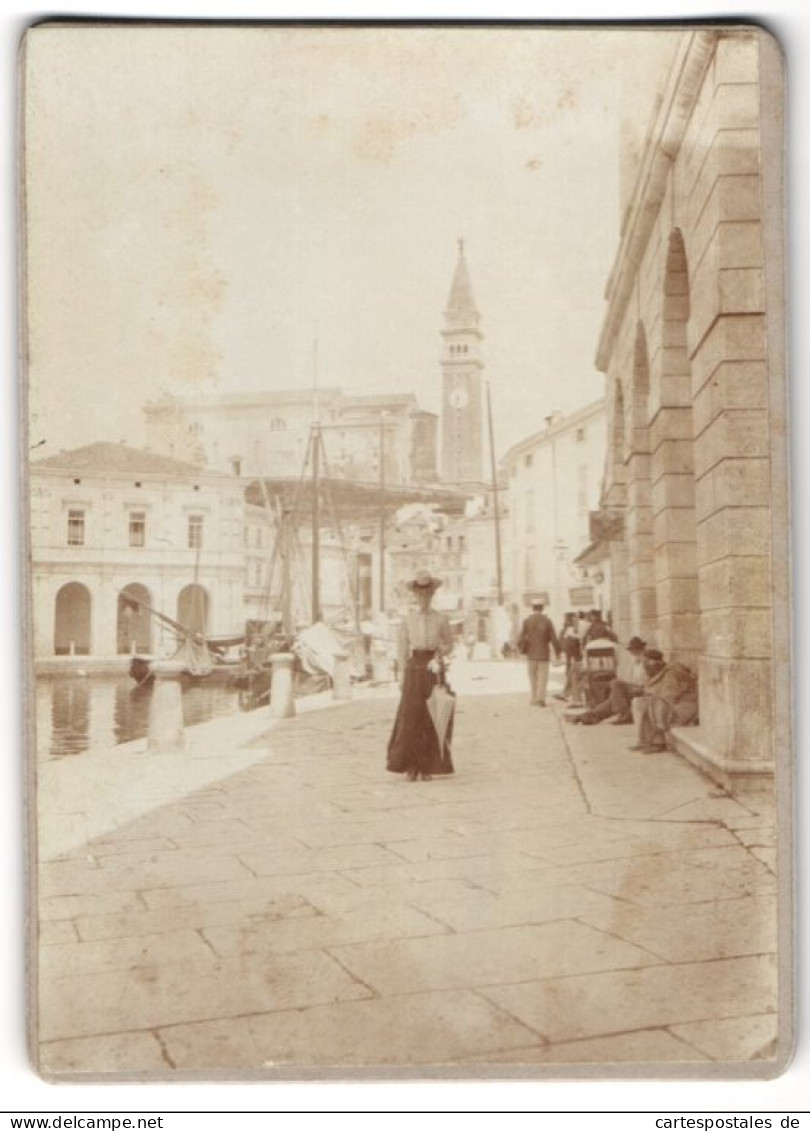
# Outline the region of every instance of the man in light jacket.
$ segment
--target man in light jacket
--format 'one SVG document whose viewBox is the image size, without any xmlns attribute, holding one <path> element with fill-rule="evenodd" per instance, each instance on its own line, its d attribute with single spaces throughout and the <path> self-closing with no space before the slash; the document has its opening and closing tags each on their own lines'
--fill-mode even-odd
<svg viewBox="0 0 810 1131">
<path fill-rule="evenodd" d="M 524 620 L 518 642 L 519 651 L 526 655 L 530 687 L 530 704 L 545 707 L 546 700 L 550 655 L 552 646 L 558 660 L 561 652 L 557 635 L 551 621 L 543 612 L 544 604 L 543 600 L 535 599 L 532 603 L 533 613 Z"/>
</svg>

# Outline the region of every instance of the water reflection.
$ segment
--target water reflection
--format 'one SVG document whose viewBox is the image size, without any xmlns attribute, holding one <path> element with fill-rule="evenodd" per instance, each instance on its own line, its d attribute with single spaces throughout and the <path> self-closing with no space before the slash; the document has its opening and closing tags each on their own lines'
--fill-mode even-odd
<svg viewBox="0 0 810 1131">
<path fill-rule="evenodd" d="M 135 689 L 132 680 L 128 676 L 124 678 L 40 678 L 36 683 L 37 748 L 41 755 L 56 758 L 80 754 L 87 749 L 104 748 L 144 737 L 147 732 L 151 688 Z M 190 726 L 239 710 L 237 691 L 225 686 L 202 683 L 182 688 L 184 726 Z"/>
</svg>

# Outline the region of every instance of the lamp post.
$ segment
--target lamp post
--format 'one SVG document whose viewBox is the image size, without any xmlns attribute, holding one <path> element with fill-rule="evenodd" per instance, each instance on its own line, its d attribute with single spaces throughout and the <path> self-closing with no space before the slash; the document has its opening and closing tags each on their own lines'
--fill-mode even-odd
<svg viewBox="0 0 810 1131">
<path fill-rule="evenodd" d="M 561 568 L 566 559 L 568 551 L 567 545 L 559 538 L 555 541 L 553 549 L 555 561 L 555 602 L 557 609 L 558 616 L 562 617 L 566 611 L 564 607 L 563 596 L 563 586 L 561 580 Z"/>
</svg>

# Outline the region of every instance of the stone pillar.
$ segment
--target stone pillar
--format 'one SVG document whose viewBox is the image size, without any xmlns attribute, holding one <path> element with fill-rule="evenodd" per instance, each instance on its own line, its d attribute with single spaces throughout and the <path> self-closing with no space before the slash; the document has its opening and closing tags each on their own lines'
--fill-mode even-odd
<svg viewBox="0 0 810 1131">
<path fill-rule="evenodd" d="M 182 707 L 182 690 L 177 665 L 156 665 L 149 711 L 148 722 L 147 748 L 150 753 L 181 753 L 184 748 L 183 712 Z"/>
<path fill-rule="evenodd" d="M 702 263 L 694 284 L 696 318 L 690 328 L 695 429 L 696 504 L 703 649 L 700 666 L 701 729 L 707 750 L 731 782 L 767 781 L 773 767 L 772 638 L 770 550 L 770 382 L 781 383 L 782 370 L 772 373 L 771 328 L 780 336 L 781 311 L 774 309 L 772 328 L 763 283 L 765 263 L 761 226 L 763 181 L 772 171 L 760 157 L 758 49 L 756 39 L 720 38 L 712 74 L 715 87 L 711 113 L 704 123 L 695 211 L 703 210 L 694 235 L 695 251 Z"/>
<path fill-rule="evenodd" d="M 667 406 L 659 410 L 653 422 L 652 488 L 651 488 L 658 644 L 667 659 L 677 659 L 696 670 L 700 644 L 694 493 L 694 476 L 691 408 L 686 406 Z"/>
<path fill-rule="evenodd" d="M 273 717 L 280 718 L 292 717 L 296 714 L 293 690 L 293 667 L 295 656 L 291 653 L 273 653 L 270 658 L 272 668 L 270 713 Z"/>
<path fill-rule="evenodd" d="M 728 316 L 719 319 L 702 349 L 696 371 L 701 383 L 696 399 L 696 411 L 711 418 L 701 432 L 696 446 L 697 464 L 698 536 L 704 648 L 701 663 L 701 723 L 709 746 L 731 773 L 755 772 L 772 763 L 772 646 L 770 560 L 768 385 L 764 318 Z M 717 361 L 716 349 L 720 348 L 723 360 Z"/>
<path fill-rule="evenodd" d="M 334 671 L 332 683 L 332 697 L 336 700 L 350 700 L 352 696 L 352 690 L 350 674 L 350 656 L 344 652 L 334 654 Z"/>
<path fill-rule="evenodd" d="M 51 658 L 54 654 L 55 614 L 55 603 L 57 586 L 41 575 L 33 574 L 31 589 L 31 606 L 33 626 L 34 656 L 35 660 Z"/>
<path fill-rule="evenodd" d="M 629 595 L 628 572 L 628 549 L 625 541 L 615 541 L 610 543 L 610 611 L 612 616 L 613 628 L 620 640 L 627 641 L 633 633 Z"/>
<path fill-rule="evenodd" d="M 650 457 L 647 451 L 636 451 L 629 457 L 628 464 L 627 506 L 625 512 L 626 562 L 630 628 L 633 635 L 639 635 L 646 640 L 650 640 L 656 635 L 656 598 L 653 535 L 653 516 L 650 487 Z"/>
</svg>

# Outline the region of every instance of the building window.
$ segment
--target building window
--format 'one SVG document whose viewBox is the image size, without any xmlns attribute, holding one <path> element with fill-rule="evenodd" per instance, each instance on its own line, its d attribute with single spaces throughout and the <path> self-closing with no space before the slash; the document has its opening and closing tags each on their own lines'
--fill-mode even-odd
<svg viewBox="0 0 810 1131">
<path fill-rule="evenodd" d="M 283 418 L 276 417 L 271 420 L 270 426 L 271 430 L 277 431 L 286 429 L 286 422 Z"/>
<path fill-rule="evenodd" d="M 526 468 L 531 468 L 533 465 L 533 454 L 530 453 L 525 456 L 524 464 Z"/>
<path fill-rule="evenodd" d="M 199 515 L 190 515 L 188 519 L 188 548 L 193 549 L 200 549 L 203 545 L 203 516 Z"/>
<path fill-rule="evenodd" d="M 132 511 L 129 516 L 129 547 L 145 547 L 146 513 L 140 511 Z"/>
<path fill-rule="evenodd" d="M 255 529 L 255 546 L 260 549 L 263 545 L 263 528 L 258 525 Z"/>
<path fill-rule="evenodd" d="M 584 442 L 586 438 L 586 428 L 577 428 L 575 434 L 575 442 Z"/>
<path fill-rule="evenodd" d="M 69 509 L 68 514 L 67 545 L 72 546 L 83 546 L 85 543 L 85 511 L 80 509 Z"/>
</svg>

